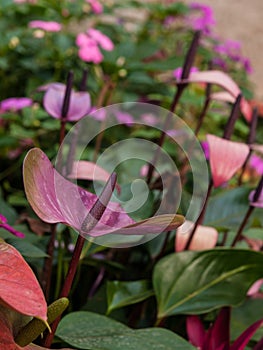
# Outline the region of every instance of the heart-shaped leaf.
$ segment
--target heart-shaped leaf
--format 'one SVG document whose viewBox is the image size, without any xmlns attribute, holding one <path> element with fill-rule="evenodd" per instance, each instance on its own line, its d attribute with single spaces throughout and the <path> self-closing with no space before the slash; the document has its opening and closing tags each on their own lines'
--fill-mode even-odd
<svg viewBox="0 0 263 350">
<path fill-rule="evenodd" d="M 127 350 L 136 350 L 140 349 L 147 350 L 158 350 L 162 349 L 169 350 L 194 350 L 195 348 L 182 338 L 167 329 L 159 328 L 152 328 L 137 330 L 133 330 L 122 324 L 105 316 L 99 315 L 95 313 L 81 311 L 79 312 L 73 312 L 62 319 L 57 330 L 56 335 L 64 341 L 73 346 L 82 349 Z"/>
<path fill-rule="evenodd" d="M 107 297 L 108 307 L 107 314 L 108 314 L 115 309 L 125 306 L 137 303 L 146 299 L 154 294 L 154 293 L 150 285 L 149 281 L 145 280 L 138 281 L 125 282 L 119 281 L 107 281 Z"/>
<path fill-rule="evenodd" d="M 153 283 L 158 305 L 158 318 L 179 314 L 200 314 L 224 306 L 236 306 L 244 300 L 248 289 L 255 281 L 263 276 L 262 266 L 263 262 L 263 254 L 257 252 L 246 250 L 216 249 L 198 252 L 187 251 L 169 255 L 159 261 L 155 267 L 153 277 Z"/>
</svg>

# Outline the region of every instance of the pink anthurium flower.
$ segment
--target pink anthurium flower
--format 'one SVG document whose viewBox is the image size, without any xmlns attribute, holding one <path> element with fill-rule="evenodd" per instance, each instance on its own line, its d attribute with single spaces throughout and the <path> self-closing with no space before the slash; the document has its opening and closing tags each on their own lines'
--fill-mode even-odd
<svg viewBox="0 0 263 350">
<path fill-rule="evenodd" d="M 96 195 L 81 188 L 62 177 L 54 168 L 44 152 L 37 148 L 34 148 L 29 151 L 24 161 L 23 171 L 25 191 L 29 202 L 36 213 L 43 221 L 50 223 L 55 223 L 60 222 L 71 226 L 84 236 L 91 236 L 96 237 L 110 233 L 134 235 L 155 234 L 167 230 L 171 230 L 176 228 L 184 222 L 184 218 L 179 215 L 172 215 L 166 214 L 157 216 L 137 222 L 130 218 L 127 214 L 121 207 L 119 203 L 110 201 L 99 222 L 88 231 L 83 227 L 87 220 L 89 211 L 98 199 Z"/>
<path fill-rule="evenodd" d="M 110 176 L 110 173 L 109 173 L 104 169 L 99 166 L 95 163 L 88 161 L 81 160 L 79 161 L 75 161 L 73 164 L 72 170 L 70 174 L 69 173 L 68 178 L 75 179 L 80 179 L 94 181 L 100 181 L 107 182 Z M 117 183 L 116 186 L 117 189 L 119 193 L 120 191 L 120 187 Z"/>
<path fill-rule="evenodd" d="M 215 70 L 211 70 L 209 71 L 204 71 L 194 72 L 190 73 L 189 78 L 184 82 L 197 83 L 206 83 L 215 84 L 221 87 L 228 92 L 233 96 L 235 101 L 241 91 L 238 86 L 230 76 L 225 73 L 221 71 Z M 241 104 L 241 110 L 244 116 L 249 123 L 252 118 L 252 109 L 247 100 L 242 97 Z"/>
<path fill-rule="evenodd" d="M 206 331 L 201 321 L 198 316 L 188 316 L 186 322 L 187 333 L 189 338 L 189 341 L 200 350 L 244 350 L 247 344 L 255 332 L 263 323 L 263 319 L 257 321 L 249 327 L 235 340 L 233 344 L 230 344 L 230 308 L 226 307 L 222 308 L 215 321 L 213 325 Z"/>
<path fill-rule="evenodd" d="M 1 101 L 0 104 L 0 113 L 3 113 L 9 111 L 13 111 L 15 112 L 24 108 L 32 106 L 33 102 L 34 101 L 30 98 L 22 97 L 12 97 Z"/>
<path fill-rule="evenodd" d="M 8 224 L 7 223 L 7 218 L 4 216 L 0 214 L 0 229 L 1 227 L 3 228 L 12 234 L 20 238 L 24 238 L 26 236 L 23 233 L 16 230 Z"/>
<path fill-rule="evenodd" d="M 56 32 L 60 31 L 62 27 L 60 23 L 53 21 L 46 21 L 38 20 L 34 20 L 29 22 L 28 26 L 31 28 L 41 29 L 48 32 Z"/>
<path fill-rule="evenodd" d="M 218 239 L 218 233 L 216 229 L 212 227 L 199 225 L 197 228 L 189 247 L 189 250 L 198 251 L 200 250 L 211 249 L 215 247 Z M 179 252 L 184 250 L 191 232 L 194 226 L 194 222 L 186 221 L 183 226 L 179 227 L 176 232 L 175 245 L 175 252 Z"/>
<path fill-rule="evenodd" d="M 209 157 L 212 176 L 213 182 L 214 187 L 218 187 L 222 185 L 226 182 L 230 180 L 237 171 L 241 168 L 245 161 L 249 153 L 249 146 L 245 144 L 228 140 L 212 135 L 207 135 L 207 139 L 209 147 Z"/>
<path fill-rule="evenodd" d="M 43 99 L 43 103 L 44 107 L 49 114 L 53 117 L 57 119 L 62 119 L 62 108 L 66 89 L 66 85 L 59 83 L 53 83 L 48 86 L 45 94 Z M 85 92 L 79 92 L 71 91 L 70 99 L 69 108 L 66 119 L 68 121 L 78 121 L 83 117 L 88 114 L 91 108 L 91 102 L 89 93 Z"/>
</svg>

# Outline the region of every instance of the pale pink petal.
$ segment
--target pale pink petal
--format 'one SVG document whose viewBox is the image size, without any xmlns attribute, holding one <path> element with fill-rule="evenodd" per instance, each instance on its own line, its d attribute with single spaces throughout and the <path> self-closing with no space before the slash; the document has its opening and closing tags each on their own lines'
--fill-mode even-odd
<svg viewBox="0 0 263 350">
<path fill-rule="evenodd" d="M 109 173 L 95 163 L 87 161 L 79 160 L 81 161 L 75 161 L 73 164 L 72 170 L 71 174 L 68 175 L 68 178 L 75 179 L 80 179 L 92 181 L 100 181 L 107 182 L 110 176 L 110 173 Z M 116 187 L 120 193 L 120 188 L 118 184 L 117 183 Z"/>
<path fill-rule="evenodd" d="M 263 279 L 260 279 L 255 282 L 254 283 L 249 289 L 247 293 L 248 296 L 252 296 L 257 293 L 258 293 L 260 289 L 263 284 Z"/>
<path fill-rule="evenodd" d="M 234 103 L 236 99 L 235 98 L 233 95 L 226 91 L 220 91 L 222 92 L 217 92 L 213 93 L 210 95 L 211 99 L 219 101 L 227 102 L 232 103 Z"/>
<path fill-rule="evenodd" d="M 46 155 L 39 149 L 35 148 L 30 150 L 25 158 L 23 169 L 24 185 L 27 198 L 34 211 L 44 221 L 50 223 L 62 222 L 68 225 L 85 235 L 82 229 L 82 225 L 88 213 L 98 199 L 96 195 L 81 188 L 62 177 L 53 167 Z M 99 222 L 87 235 L 96 237 L 110 233 L 138 235 L 151 234 L 159 233 L 165 230 L 171 230 L 176 228 L 184 222 L 184 218 L 179 215 L 161 215 L 137 222 L 130 218 L 127 214 L 121 207 L 119 203 L 109 202 L 106 209 Z"/>
<path fill-rule="evenodd" d="M 207 83 L 214 84 L 218 85 L 230 93 L 236 99 L 241 92 L 240 88 L 238 86 L 231 77 L 229 77 L 225 72 L 214 70 L 209 71 L 202 71 L 198 72 L 190 73 L 189 78 L 185 82 L 198 83 Z M 242 97 L 241 104 L 241 110 L 247 121 L 251 122 L 252 116 L 252 109 L 248 102 Z"/>
<path fill-rule="evenodd" d="M 232 178 L 235 173 L 241 168 L 245 161 L 248 155 L 249 151 L 249 146 L 243 143 L 235 142 L 223 139 L 219 137 L 212 135 L 207 135 L 207 139 L 209 146 L 210 161 L 210 165 L 214 187 L 217 187 L 222 185 Z"/>
<path fill-rule="evenodd" d="M 94 29 L 95 28 L 90 28 L 89 30 L 88 28 L 87 34 L 99 44 L 104 50 L 111 51 L 114 49 L 114 45 L 110 38 L 98 30 Z"/>
<path fill-rule="evenodd" d="M 263 154 L 263 145 L 259 144 L 254 144 L 250 145 L 251 149 L 255 151 L 259 152 Z"/>
<path fill-rule="evenodd" d="M 54 118 L 61 119 L 62 108 L 63 104 L 66 86 L 63 84 L 56 83 L 50 85 L 45 94 L 43 99 L 43 103 L 44 107 L 49 114 Z M 70 101 L 68 113 L 66 119 L 68 121 L 76 121 L 80 119 L 89 113 L 91 106 L 90 95 L 85 92 L 77 92 L 71 91 Z"/>
<path fill-rule="evenodd" d="M 218 233 L 216 229 L 212 227 L 199 225 L 197 228 L 193 238 L 190 245 L 189 250 L 198 251 L 200 250 L 211 249 L 215 247 L 218 239 Z M 182 226 L 177 229 L 175 241 L 175 250 L 178 252 L 183 251 L 190 235 L 194 227 L 194 222 L 186 221 L 183 226 Z"/>
<path fill-rule="evenodd" d="M 52 32 L 56 32 L 60 31 L 62 27 L 60 23 L 53 21 L 48 21 L 36 20 L 32 20 L 34 21 L 30 21 L 28 25 L 31 28 L 36 28 L 41 29 L 45 31 Z"/>
</svg>

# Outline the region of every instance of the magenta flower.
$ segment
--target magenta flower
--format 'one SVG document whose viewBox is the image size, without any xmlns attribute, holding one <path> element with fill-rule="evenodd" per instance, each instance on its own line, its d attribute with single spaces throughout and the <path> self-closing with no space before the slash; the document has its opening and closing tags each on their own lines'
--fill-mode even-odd
<svg viewBox="0 0 263 350">
<path fill-rule="evenodd" d="M 33 100 L 29 98 L 23 97 L 12 97 L 1 101 L 0 104 L 0 113 L 5 113 L 3 112 L 11 111 L 15 112 L 22 109 L 26 107 L 30 107 L 33 103 Z"/>
<path fill-rule="evenodd" d="M 95 14 L 101 14 L 103 11 L 103 6 L 99 1 L 95 0 L 86 0 L 86 3 L 87 1 L 90 5 L 92 10 Z"/>
<path fill-rule="evenodd" d="M 241 168 L 245 161 L 249 153 L 249 147 L 247 144 L 236 142 L 231 141 L 212 135 L 207 135 L 207 139 L 209 147 L 209 155 L 210 165 L 214 187 L 218 187 L 222 185 L 231 179 L 236 172 Z"/>
<path fill-rule="evenodd" d="M 48 32 L 56 32 L 60 31 L 62 27 L 60 23 L 53 21 L 48 21 L 36 20 L 32 20 L 34 21 L 30 21 L 28 25 L 30 29 L 31 28 L 41 29 Z"/>
<path fill-rule="evenodd" d="M 97 64 L 101 63 L 103 60 L 103 56 L 100 50 L 100 47 L 107 51 L 113 51 L 114 45 L 110 39 L 106 35 L 102 33 L 98 30 L 91 28 L 85 33 L 79 33 L 76 38 L 76 45 L 79 46 L 79 53 L 78 51 L 79 56 L 83 61 L 90 62 Z"/>
<path fill-rule="evenodd" d="M 195 2 L 190 5 L 190 9 L 192 10 L 191 14 L 187 17 L 187 21 L 190 26 L 195 30 L 200 30 L 205 34 L 210 34 L 211 32 L 211 27 L 212 27 L 216 24 L 214 17 L 212 8 L 206 5 L 204 5 L 200 3 Z"/>
<path fill-rule="evenodd" d="M 258 328 L 262 325 L 263 319 L 259 320 L 254 323 L 249 327 L 235 340 L 233 344 L 230 344 L 230 308 L 226 307 L 222 308 L 215 321 L 213 325 L 206 331 L 201 321 L 198 316 L 188 316 L 186 320 L 187 333 L 189 338 L 190 343 L 195 346 L 200 350 L 244 350 L 249 341 Z"/>
<path fill-rule="evenodd" d="M 109 202 L 99 222 L 94 225 L 88 230 L 86 228 L 86 222 L 90 210 L 98 199 L 96 195 L 81 188 L 64 178 L 53 168 L 51 163 L 45 154 L 40 149 L 34 148 L 29 151 L 24 161 L 23 172 L 25 191 L 29 202 L 36 214 L 44 221 L 50 223 L 63 223 L 72 227 L 78 231 L 83 236 L 91 236 L 96 237 L 112 233 L 116 234 L 139 235 L 160 233 L 165 230 L 171 230 L 176 228 L 182 224 L 184 220 L 182 216 L 178 215 L 161 215 L 137 222 L 130 218 L 127 214 L 121 207 L 119 203 L 113 202 Z"/>
<path fill-rule="evenodd" d="M 254 170 L 255 170 L 257 174 L 262 175 L 263 175 L 263 159 L 260 157 L 256 155 L 251 155 L 250 159 L 249 160 L 249 167 Z"/>
<path fill-rule="evenodd" d="M 62 119 L 62 109 L 65 95 L 66 85 L 59 83 L 54 83 L 49 85 L 43 99 L 43 104 L 46 111 L 53 117 L 57 119 Z M 71 91 L 69 107 L 66 119 L 68 121 L 77 121 L 81 119 L 81 118 L 89 113 L 91 106 L 91 102 L 89 93 L 85 92 L 79 92 Z"/>
<path fill-rule="evenodd" d="M 0 214 L 0 227 L 4 228 L 6 230 L 12 234 L 20 238 L 24 238 L 26 236 L 23 233 L 16 230 L 8 224 L 7 223 L 7 218 Z"/>
</svg>

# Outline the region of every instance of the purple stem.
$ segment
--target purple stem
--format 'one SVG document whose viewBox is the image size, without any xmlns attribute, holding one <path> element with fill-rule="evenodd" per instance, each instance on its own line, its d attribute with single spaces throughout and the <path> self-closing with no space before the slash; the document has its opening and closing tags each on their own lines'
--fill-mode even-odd
<svg viewBox="0 0 263 350">
<path fill-rule="evenodd" d="M 231 137 L 233 132 L 235 123 L 238 117 L 239 117 L 241 98 L 242 100 L 242 94 L 239 94 L 232 108 L 230 116 L 224 130 L 223 138 L 227 140 L 230 140 Z"/>
<path fill-rule="evenodd" d="M 188 250 L 190 246 L 195 233 L 197 228 L 202 222 L 204 218 L 205 213 L 209 198 L 212 191 L 213 185 L 212 179 L 209 185 L 205 201 L 202 209 L 197 220 L 196 221 L 194 225 L 194 227 L 186 243 L 184 250 Z"/>
<path fill-rule="evenodd" d="M 180 83 L 180 81 L 177 85 L 177 89 L 175 94 L 167 116 L 164 125 L 162 132 L 157 144 L 159 146 L 152 161 L 149 165 L 147 174 L 146 179 L 147 184 L 150 184 L 155 166 L 160 155 L 160 148 L 162 148 L 166 135 L 166 130 L 168 130 L 172 117 L 178 103 L 183 92 L 187 85 L 188 84 L 184 82 Z M 200 31 L 195 32 L 195 33 L 189 49 L 186 55 L 185 61 L 183 67 L 181 78 L 182 81 L 188 78 L 192 66 L 194 61 L 199 44 L 201 33 Z"/>
<path fill-rule="evenodd" d="M 254 108 L 253 111 L 252 119 L 250 127 L 250 129 L 247 142 L 249 146 L 253 144 L 255 142 L 257 125 L 258 119 L 258 112 L 257 108 Z M 242 179 L 246 169 L 248 163 L 252 153 L 251 147 L 248 155 L 242 167 L 238 182 L 239 186 L 242 184 Z"/>
<path fill-rule="evenodd" d="M 114 172 L 110 177 L 103 189 L 101 194 L 97 200 L 84 220 L 82 225 L 81 232 L 86 235 L 98 222 L 102 216 L 104 212 L 109 201 L 113 191 L 116 184 L 117 178 Z M 80 258 L 81 253 L 86 239 L 80 235 L 78 237 L 69 267 L 62 289 L 60 293 L 60 297 L 68 297 L 71 289 L 74 278 L 76 273 Z M 51 333 L 47 334 L 44 340 L 42 345 L 49 348 L 51 346 L 56 330 L 61 318 L 61 315 L 51 324 Z"/>
<path fill-rule="evenodd" d="M 245 227 L 255 207 L 251 205 L 250 205 L 244 218 L 241 224 L 233 241 L 231 245 L 231 247 L 234 247 L 239 240 L 241 239 L 243 230 Z M 262 176 L 256 189 L 254 195 L 252 199 L 252 202 L 257 202 L 262 191 L 263 185 L 263 176 Z"/>
</svg>

